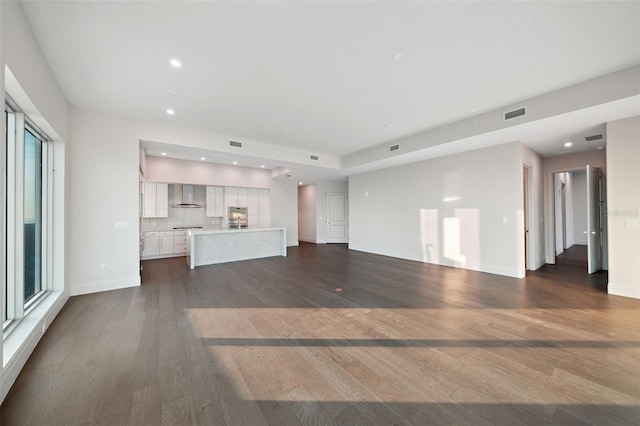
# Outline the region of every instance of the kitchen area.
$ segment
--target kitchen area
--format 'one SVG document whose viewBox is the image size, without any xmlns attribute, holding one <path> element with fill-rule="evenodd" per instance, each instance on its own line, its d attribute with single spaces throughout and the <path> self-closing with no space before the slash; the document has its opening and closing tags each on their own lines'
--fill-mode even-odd
<svg viewBox="0 0 640 426">
<path fill-rule="evenodd" d="M 270 188 L 180 184 L 144 181 L 140 183 L 140 259 L 145 260 L 185 256 L 188 266 L 192 269 L 198 266 L 274 256 L 286 256 L 286 228 L 271 228 L 270 199 Z"/>
</svg>

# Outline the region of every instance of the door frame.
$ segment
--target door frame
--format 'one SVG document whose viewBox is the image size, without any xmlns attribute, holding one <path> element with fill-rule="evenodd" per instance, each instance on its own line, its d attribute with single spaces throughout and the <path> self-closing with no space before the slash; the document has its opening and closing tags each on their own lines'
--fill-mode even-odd
<svg viewBox="0 0 640 426">
<path fill-rule="evenodd" d="M 533 175 L 533 166 L 523 162 L 522 165 L 522 176 L 523 182 L 522 186 L 523 190 L 523 235 L 524 239 L 523 243 L 524 247 L 524 270 L 533 270 L 534 263 L 532 259 L 533 248 L 537 245 L 532 243 L 532 235 L 536 235 L 532 231 L 533 203 L 532 195 L 533 191 L 532 187 Z"/>
<path fill-rule="evenodd" d="M 545 189 L 546 220 L 545 227 L 546 234 L 545 243 L 545 263 L 550 264 L 556 264 L 556 245 L 555 230 L 556 226 L 555 221 L 555 215 L 556 211 L 555 207 L 554 188 L 554 174 L 559 173 L 581 171 L 586 171 L 586 164 L 581 166 L 571 167 L 565 167 L 558 169 L 548 170 L 545 177 L 546 178 Z M 602 166 L 594 166 L 597 167 L 604 167 Z"/>
</svg>

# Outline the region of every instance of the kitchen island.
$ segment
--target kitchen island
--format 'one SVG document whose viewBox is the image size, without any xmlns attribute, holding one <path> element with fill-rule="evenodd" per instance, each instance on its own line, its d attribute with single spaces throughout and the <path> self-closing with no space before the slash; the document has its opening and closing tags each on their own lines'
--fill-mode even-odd
<svg viewBox="0 0 640 426">
<path fill-rule="evenodd" d="M 277 256 L 286 256 L 286 228 L 252 228 L 250 229 L 230 229 L 218 230 L 196 229 L 189 231 L 187 242 L 187 262 L 191 270 L 198 266 Z"/>
</svg>

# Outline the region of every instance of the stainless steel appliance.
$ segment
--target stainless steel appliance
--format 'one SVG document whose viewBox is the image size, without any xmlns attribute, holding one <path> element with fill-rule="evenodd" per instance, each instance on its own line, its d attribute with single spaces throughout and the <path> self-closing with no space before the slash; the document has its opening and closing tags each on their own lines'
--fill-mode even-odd
<svg viewBox="0 0 640 426">
<path fill-rule="evenodd" d="M 182 185 L 182 201 L 180 204 L 176 204 L 171 207 L 175 208 L 203 208 L 204 206 L 200 204 L 194 203 L 194 185 Z"/>
<path fill-rule="evenodd" d="M 228 207 L 228 212 L 229 229 L 242 229 L 248 227 L 248 211 L 247 207 Z"/>
</svg>

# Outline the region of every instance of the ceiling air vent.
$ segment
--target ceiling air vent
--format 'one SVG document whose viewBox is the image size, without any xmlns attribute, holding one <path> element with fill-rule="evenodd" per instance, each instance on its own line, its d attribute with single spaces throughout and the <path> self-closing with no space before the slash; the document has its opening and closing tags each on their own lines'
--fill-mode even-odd
<svg viewBox="0 0 640 426">
<path fill-rule="evenodd" d="M 229 142 L 230 146 L 241 148 L 242 147 L 242 143 L 241 142 L 231 141 Z"/>
<path fill-rule="evenodd" d="M 526 107 L 523 107 L 516 110 L 514 110 L 504 113 L 504 119 L 505 121 L 520 117 L 526 115 Z"/>
<path fill-rule="evenodd" d="M 317 160 L 320 158 L 316 155 L 311 155 L 310 158 L 312 160 Z"/>
<path fill-rule="evenodd" d="M 603 139 L 603 135 L 601 134 L 596 134 L 598 135 L 594 135 L 585 137 L 585 141 L 587 142 L 599 140 Z"/>
<path fill-rule="evenodd" d="M 391 151 L 394 151 L 399 149 L 399 145 L 397 144 L 392 146 L 388 149 Z"/>
</svg>

